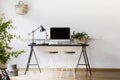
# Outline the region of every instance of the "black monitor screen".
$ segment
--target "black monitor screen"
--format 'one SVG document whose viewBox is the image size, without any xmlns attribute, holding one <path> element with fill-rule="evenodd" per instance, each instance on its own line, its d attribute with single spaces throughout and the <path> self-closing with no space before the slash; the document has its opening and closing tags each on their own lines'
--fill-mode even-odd
<svg viewBox="0 0 120 80">
<path fill-rule="evenodd" d="M 58 27 L 60 28 L 56 27 L 51 27 L 50 30 L 50 39 L 70 39 L 70 28 L 68 27 Z"/>
</svg>

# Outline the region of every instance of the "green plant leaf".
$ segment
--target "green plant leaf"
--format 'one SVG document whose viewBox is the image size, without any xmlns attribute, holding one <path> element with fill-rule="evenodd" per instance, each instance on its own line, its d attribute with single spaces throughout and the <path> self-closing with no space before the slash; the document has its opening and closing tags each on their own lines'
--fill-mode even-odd
<svg viewBox="0 0 120 80">
<path fill-rule="evenodd" d="M 13 51 L 13 47 L 10 46 L 10 42 L 15 38 L 17 38 L 17 39 L 21 37 L 14 34 L 9 33 L 9 30 L 15 29 L 16 28 L 12 26 L 12 21 L 11 20 L 7 20 L 6 22 L 4 15 L 2 18 L 0 15 L 0 64 L 4 64 L 10 59 L 12 58 L 10 57 L 14 57 L 17 58 L 20 54 L 24 53 L 24 50 Z"/>
</svg>

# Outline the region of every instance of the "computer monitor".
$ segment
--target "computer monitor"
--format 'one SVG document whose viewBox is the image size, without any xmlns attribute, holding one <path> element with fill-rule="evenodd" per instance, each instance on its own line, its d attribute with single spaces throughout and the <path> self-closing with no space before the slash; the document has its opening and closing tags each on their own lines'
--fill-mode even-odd
<svg viewBox="0 0 120 80">
<path fill-rule="evenodd" d="M 50 30 L 50 39 L 63 40 L 70 39 L 70 28 L 68 27 L 51 27 Z"/>
</svg>

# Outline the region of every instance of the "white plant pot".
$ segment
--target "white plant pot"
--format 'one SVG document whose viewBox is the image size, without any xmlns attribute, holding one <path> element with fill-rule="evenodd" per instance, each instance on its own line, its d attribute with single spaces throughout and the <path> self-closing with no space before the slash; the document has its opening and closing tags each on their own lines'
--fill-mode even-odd
<svg viewBox="0 0 120 80">
<path fill-rule="evenodd" d="M 7 64 L 7 69 L 6 70 L 9 76 L 18 76 L 18 73 L 17 64 Z"/>
<path fill-rule="evenodd" d="M 17 69 L 17 64 L 7 64 L 7 70 L 11 70 L 10 71 Z"/>
<path fill-rule="evenodd" d="M 8 75 L 12 77 L 13 76 L 18 76 L 18 69 L 14 69 L 16 70 L 13 70 L 9 71 L 11 70 L 6 70 L 8 74 Z"/>
</svg>

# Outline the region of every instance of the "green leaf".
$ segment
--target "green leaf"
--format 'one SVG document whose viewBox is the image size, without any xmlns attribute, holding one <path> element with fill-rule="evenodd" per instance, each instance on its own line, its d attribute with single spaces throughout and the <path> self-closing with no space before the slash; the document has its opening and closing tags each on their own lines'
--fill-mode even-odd
<svg viewBox="0 0 120 80">
<path fill-rule="evenodd" d="M 10 29 L 11 30 L 16 28 L 12 26 L 12 21 L 10 20 L 5 20 L 5 17 L 1 17 L 0 15 L 0 64 L 4 64 L 10 59 L 12 58 L 10 57 L 15 57 L 16 58 L 21 54 L 25 52 L 26 51 L 22 50 L 13 51 L 13 47 L 9 45 L 14 38 L 18 39 L 19 38 L 21 37 L 14 34 L 9 33 Z"/>
</svg>

